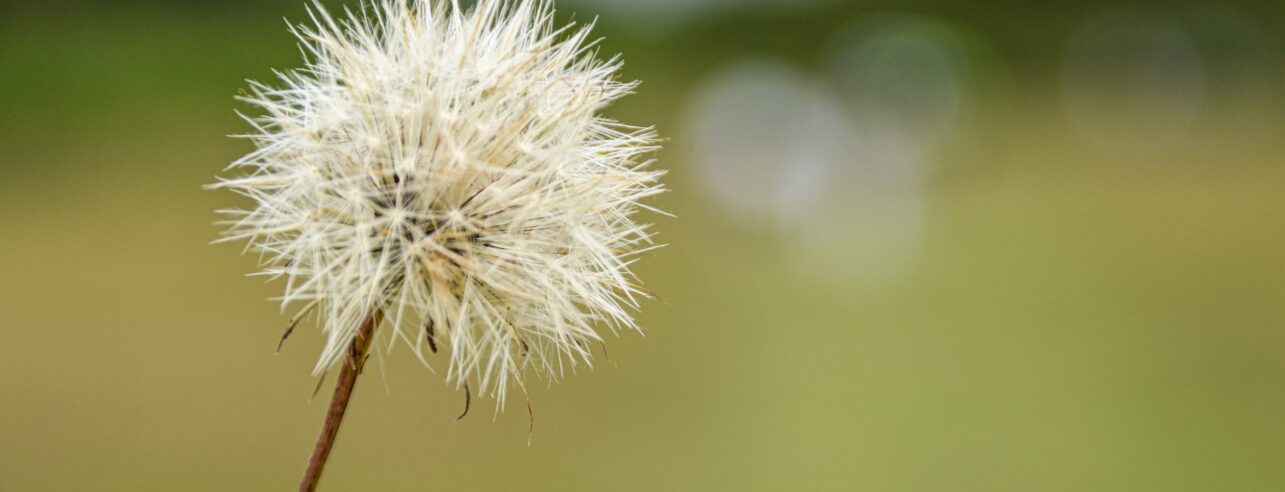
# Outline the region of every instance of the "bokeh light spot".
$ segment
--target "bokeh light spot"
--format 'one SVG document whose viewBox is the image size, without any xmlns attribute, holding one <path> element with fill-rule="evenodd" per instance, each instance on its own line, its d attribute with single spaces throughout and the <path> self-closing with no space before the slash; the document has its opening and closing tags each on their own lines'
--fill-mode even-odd
<svg viewBox="0 0 1285 492">
<path fill-rule="evenodd" d="M 839 164 L 849 157 L 850 127 L 841 109 L 841 104 L 815 77 L 790 65 L 768 60 L 753 59 L 734 63 L 718 70 L 697 89 L 687 114 L 687 136 L 695 163 L 714 200 L 749 226 L 794 219 L 814 207 L 825 181 Z"/>
</svg>

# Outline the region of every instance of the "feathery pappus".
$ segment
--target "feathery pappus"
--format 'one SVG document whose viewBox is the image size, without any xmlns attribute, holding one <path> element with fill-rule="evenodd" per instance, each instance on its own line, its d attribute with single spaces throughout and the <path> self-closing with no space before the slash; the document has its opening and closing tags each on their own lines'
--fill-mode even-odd
<svg viewBox="0 0 1285 492">
<path fill-rule="evenodd" d="M 590 344 L 601 340 L 601 330 L 637 329 L 632 313 L 646 294 L 629 268 L 638 253 L 655 248 L 650 228 L 637 220 L 643 210 L 659 212 L 640 201 L 664 191 L 652 158 L 659 141 L 653 129 L 626 125 L 600 115 L 599 110 L 635 89 L 636 83 L 619 81 L 620 58 L 598 59 L 588 26 L 554 28 L 552 3 L 538 0 L 481 1 L 467 10 L 454 1 L 381 0 L 342 16 L 331 16 L 319 4 L 310 9 L 313 24 L 294 27 L 307 61 L 303 68 L 280 73 L 276 84 L 252 83 L 244 101 L 262 110 L 262 116 L 248 117 L 256 150 L 234 162 L 212 188 L 232 190 L 253 200 L 253 208 L 227 211 L 225 241 L 244 241 L 262 257 L 262 274 L 285 280 L 282 306 L 316 318 L 327 341 L 313 372 L 317 376 L 344 362 L 362 323 L 374 322 L 374 343 L 388 351 L 401 342 L 422 360 L 440 348 L 449 355 L 448 383 L 495 397 L 501 407 L 510 385 L 524 386 L 527 371 L 554 380 L 579 363 L 591 361 Z"/>
</svg>

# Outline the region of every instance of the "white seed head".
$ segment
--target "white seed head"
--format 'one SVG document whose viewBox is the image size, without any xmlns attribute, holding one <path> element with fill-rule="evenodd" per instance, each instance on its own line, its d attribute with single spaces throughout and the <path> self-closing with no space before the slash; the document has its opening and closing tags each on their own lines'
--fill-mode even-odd
<svg viewBox="0 0 1285 492">
<path fill-rule="evenodd" d="M 361 323 L 374 312 L 383 315 L 376 336 L 388 350 L 404 341 L 422 361 L 437 346 L 450 353 L 447 381 L 502 400 L 510 384 L 524 385 L 526 369 L 553 380 L 591 357 L 590 343 L 601 340 L 598 329 L 637 329 L 631 313 L 643 292 L 629 268 L 634 255 L 651 247 L 651 233 L 634 219 L 643 198 L 662 192 L 658 171 L 649 168 L 658 142 L 652 129 L 626 126 L 596 113 L 636 85 L 615 80 L 621 61 L 595 59 L 587 27 L 554 29 L 552 5 L 540 0 L 482 1 L 468 11 L 451 2 L 385 0 L 336 20 L 319 6 L 310 11 L 314 25 L 294 28 L 308 59 L 305 68 L 280 74 L 278 87 L 253 82 L 245 101 L 262 109 L 264 115 L 250 119 L 256 149 L 228 167 L 238 175 L 213 184 L 253 199 L 252 210 L 230 210 L 225 240 L 244 240 L 261 255 L 264 275 L 286 279 L 282 304 L 315 314 L 328 340 L 313 373 L 318 375 L 342 361 Z"/>
</svg>

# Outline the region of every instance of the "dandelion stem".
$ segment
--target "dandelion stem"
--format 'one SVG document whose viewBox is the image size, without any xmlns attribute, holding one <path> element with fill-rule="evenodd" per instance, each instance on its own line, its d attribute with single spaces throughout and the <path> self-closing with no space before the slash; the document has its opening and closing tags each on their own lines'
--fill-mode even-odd
<svg viewBox="0 0 1285 492">
<path fill-rule="evenodd" d="M 343 363 L 327 413 L 321 434 L 318 439 L 309 461 L 305 475 L 299 486 L 299 492 L 311 492 L 315 491 L 346 411 L 358 376 L 373 338 L 374 329 L 379 324 L 379 314 L 371 314 L 361 326 L 350 345 L 350 357 Z"/>
</svg>

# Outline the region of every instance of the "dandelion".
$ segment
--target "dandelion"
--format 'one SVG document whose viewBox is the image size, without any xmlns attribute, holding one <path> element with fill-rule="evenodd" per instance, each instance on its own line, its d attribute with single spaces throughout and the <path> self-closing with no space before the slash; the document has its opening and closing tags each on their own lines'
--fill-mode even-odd
<svg viewBox="0 0 1285 492">
<path fill-rule="evenodd" d="M 552 4 L 542 0 L 481 1 L 471 9 L 432 0 L 381 0 L 336 19 L 317 4 L 309 11 L 313 24 L 293 27 L 308 61 L 303 69 L 280 73 L 277 85 L 253 83 L 245 100 L 265 114 L 249 119 L 256 149 L 228 167 L 235 175 L 210 186 L 243 194 L 255 203 L 249 210 L 228 210 L 226 241 L 243 241 L 262 257 L 262 275 L 285 280 L 281 306 L 298 310 L 288 332 L 304 317 L 314 316 L 327 339 L 313 374 L 341 371 L 327 419 L 301 490 L 314 488 L 369 348 L 404 345 L 423 362 L 440 349 L 450 355 L 445 377 L 453 387 L 494 397 L 500 409 L 510 388 L 525 390 L 528 372 L 551 382 L 591 358 L 590 344 L 601 341 L 601 330 L 638 329 L 631 315 L 646 294 L 629 269 L 638 254 L 654 247 L 648 226 L 635 221 L 643 199 L 663 191 L 649 157 L 658 148 L 654 130 L 621 124 L 597 114 L 606 105 L 631 92 L 637 83 L 617 81 L 620 58 L 598 59 L 587 26 L 554 28 Z"/>
</svg>

